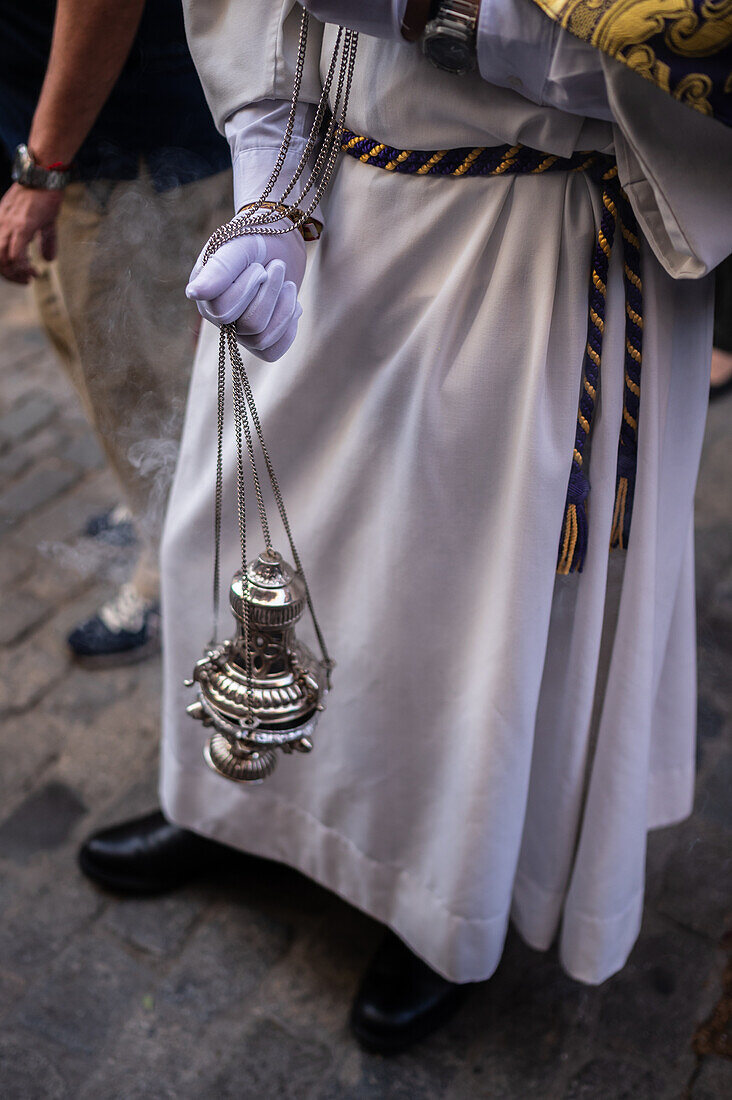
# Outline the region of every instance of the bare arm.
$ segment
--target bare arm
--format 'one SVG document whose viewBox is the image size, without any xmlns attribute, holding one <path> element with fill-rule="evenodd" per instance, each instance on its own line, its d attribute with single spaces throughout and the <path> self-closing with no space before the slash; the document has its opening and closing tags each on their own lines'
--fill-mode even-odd
<svg viewBox="0 0 732 1100">
<path fill-rule="evenodd" d="M 106 101 L 124 65 L 140 22 L 145 0 L 58 0 L 49 63 L 31 128 L 28 144 L 38 161 L 44 166 L 56 162 L 68 163 L 72 161 Z"/>
<path fill-rule="evenodd" d="M 145 0 L 58 0 L 49 63 L 29 134 L 28 145 L 41 167 L 72 161 L 90 130 L 116 82 L 131 48 L 143 12 Z M 55 254 L 55 223 L 64 193 L 29 189 L 13 184 L 0 202 L 0 273 L 11 280 L 26 284 L 35 273 L 28 258 L 28 244 L 39 235 L 44 258 L 52 259 Z"/>
</svg>

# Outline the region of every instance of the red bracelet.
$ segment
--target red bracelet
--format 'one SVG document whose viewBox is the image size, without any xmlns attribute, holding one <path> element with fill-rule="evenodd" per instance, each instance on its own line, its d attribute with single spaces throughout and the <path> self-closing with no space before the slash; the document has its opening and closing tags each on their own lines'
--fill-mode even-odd
<svg viewBox="0 0 732 1100">
<path fill-rule="evenodd" d="M 71 172 L 73 165 L 71 164 L 66 164 L 59 161 L 43 166 L 40 163 L 33 150 L 29 147 L 29 152 L 35 164 L 39 167 L 43 167 L 43 170 L 49 171 Z"/>
<path fill-rule="evenodd" d="M 432 5 L 430 0 L 408 0 L 401 27 L 401 35 L 409 42 L 416 41 L 422 34 L 429 20 Z"/>
</svg>

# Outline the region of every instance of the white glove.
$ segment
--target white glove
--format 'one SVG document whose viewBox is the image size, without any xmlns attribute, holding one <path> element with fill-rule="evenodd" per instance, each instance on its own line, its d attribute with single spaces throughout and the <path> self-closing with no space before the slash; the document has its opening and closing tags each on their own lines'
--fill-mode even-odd
<svg viewBox="0 0 732 1100">
<path fill-rule="evenodd" d="M 387 38 L 400 38 L 401 27 L 407 0 L 300 0 L 302 6 L 321 22 L 336 24 L 376 37 Z"/>
<path fill-rule="evenodd" d="M 306 266 L 306 247 L 301 234 L 294 230 L 283 235 L 250 234 L 224 243 L 204 266 L 200 255 L 193 269 L 186 293 L 195 302 L 202 316 L 217 325 L 235 322 L 239 341 L 261 359 L 272 363 L 284 355 L 294 341 L 302 308 L 296 300 Z M 277 156 L 290 109 L 287 103 L 265 100 L 239 110 L 225 121 L 225 131 L 232 149 L 235 203 L 238 208 L 261 195 Z M 315 107 L 301 103 L 296 114 L 291 148 L 281 178 L 288 181 L 298 163 L 311 125 Z M 269 196 L 274 201 L 282 194 L 282 185 Z"/>
<path fill-rule="evenodd" d="M 293 231 L 281 236 L 255 234 L 239 237 L 227 242 L 203 265 L 201 253 L 194 267 L 186 291 L 187 297 L 195 301 L 202 316 L 217 325 L 236 322 L 236 331 L 241 343 L 260 359 L 271 363 L 282 357 L 294 341 L 302 308 L 297 299 L 306 264 L 305 244 L 299 232 Z"/>
</svg>

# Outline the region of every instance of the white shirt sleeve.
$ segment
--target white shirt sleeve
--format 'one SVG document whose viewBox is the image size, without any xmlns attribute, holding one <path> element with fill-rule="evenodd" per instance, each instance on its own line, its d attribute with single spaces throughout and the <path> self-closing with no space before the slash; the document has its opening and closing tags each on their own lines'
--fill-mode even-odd
<svg viewBox="0 0 732 1100">
<path fill-rule="evenodd" d="M 708 273 L 732 251 L 732 130 L 671 97 L 620 62 L 608 57 L 602 59 L 615 123 L 614 141 L 620 181 L 629 197 L 644 235 L 662 265 L 673 278 L 698 278 Z"/>
<path fill-rule="evenodd" d="M 345 26 L 371 36 L 386 38 L 398 38 L 408 0 L 301 0 L 303 6 L 322 22 Z"/>
<path fill-rule="evenodd" d="M 290 110 L 290 103 L 276 100 L 262 100 L 241 108 L 225 120 L 224 130 L 231 149 L 234 183 L 235 210 L 259 196 L 268 182 L 278 157 Z M 307 142 L 316 110 L 315 105 L 300 103 L 297 108 L 290 147 L 279 177 L 270 197 L 274 201 L 278 200 L 295 172 Z M 309 174 L 307 166 L 287 201 L 293 201 L 297 198 Z"/>
<path fill-rule="evenodd" d="M 570 34 L 549 18 L 531 0 L 482 0 L 478 24 L 477 49 L 479 71 L 487 82 L 514 90 L 539 105 L 557 108 L 569 113 L 605 120 L 613 120 L 605 88 L 604 75 L 599 51 Z"/>
<path fill-rule="evenodd" d="M 292 91 L 297 60 L 302 9 L 296 0 L 182 0 L 188 45 L 216 125 L 223 134 L 225 121 L 240 108 L 264 100 L 289 100 Z M 319 62 L 323 26 L 311 18 L 307 51 L 302 78 L 301 102 L 317 103 L 321 93 Z"/>
</svg>

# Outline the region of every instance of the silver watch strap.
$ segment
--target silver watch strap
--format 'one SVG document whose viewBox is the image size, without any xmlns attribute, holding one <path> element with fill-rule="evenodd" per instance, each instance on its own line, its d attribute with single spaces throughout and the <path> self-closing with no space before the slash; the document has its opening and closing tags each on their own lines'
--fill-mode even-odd
<svg viewBox="0 0 732 1100">
<path fill-rule="evenodd" d="M 475 35 L 480 7 L 480 0 L 442 0 L 433 20 L 443 24 L 448 22 L 452 25 L 458 25 L 471 35 Z"/>
<path fill-rule="evenodd" d="M 12 167 L 11 176 L 14 182 L 31 189 L 48 190 L 63 190 L 71 180 L 71 172 L 67 170 L 53 169 L 45 169 L 36 163 L 31 152 L 24 143 L 17 147 Z"/>
</svg>

